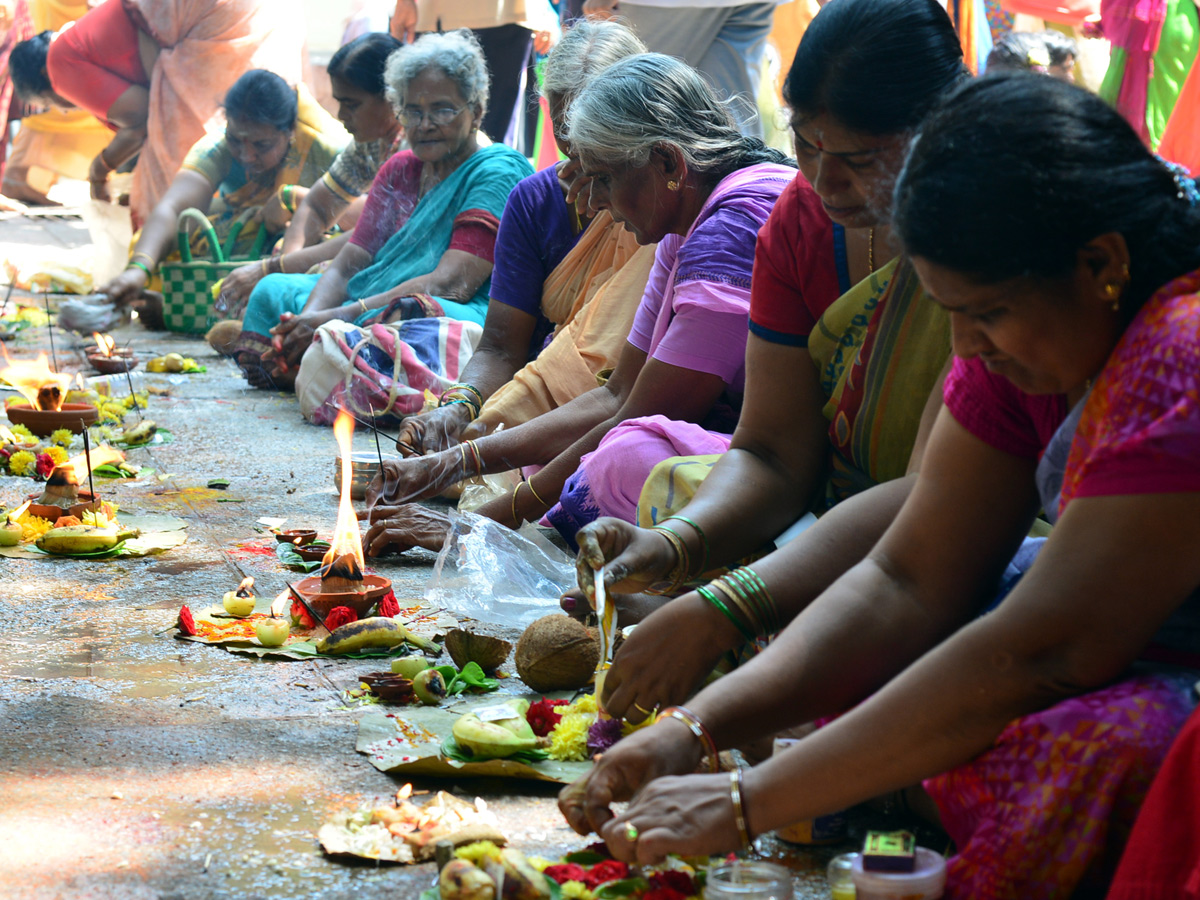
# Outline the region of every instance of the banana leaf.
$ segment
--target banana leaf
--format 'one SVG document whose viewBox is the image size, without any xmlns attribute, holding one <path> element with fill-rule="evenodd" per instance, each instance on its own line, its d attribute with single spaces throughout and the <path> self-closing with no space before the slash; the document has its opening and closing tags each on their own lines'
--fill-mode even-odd
<svg viewBox="0 0 1200 900">
<path fill-rule="evenodd" d="M 369 709 L 360 720 L 356 750 L 364 754 L 376 769 L 410 778 L 415 776 L 468 777 L 497 776 L 566 784 L 574 781 L 591 769 L 592 762 L 567 762 L 548 759 L 526 762 L 516 758 L 469 761 L 451 758 L 443 753 L 443 746 L 452 736 L 453 725 L 462 714 L 482 705 L 495 704 L 494 698 L 481 704 L 481 697 L 455 701 L 446 707 L 411 707 L 389 713 L 381 709 Z M 542 699 L 540 694 L 523 695 L 532 701 Z"/>
<path fill-rule="evenodd" d="M 121 512 L 117 517 L 123 527 L 139 529 L 140 533 L 137 537 L 129 539 L 109 550 L 86 554 L 50 554 L 37 548 L 34 544 L 23 544 L 11 547 L 0 547 L 0 557 L 26 559 L 103 559 L 125 557 L 141 557 L 164 551 L 180 545 L 186 541 L 186 521 L 177 517 L 160 514 L 134 515 Z"/>
</svg>

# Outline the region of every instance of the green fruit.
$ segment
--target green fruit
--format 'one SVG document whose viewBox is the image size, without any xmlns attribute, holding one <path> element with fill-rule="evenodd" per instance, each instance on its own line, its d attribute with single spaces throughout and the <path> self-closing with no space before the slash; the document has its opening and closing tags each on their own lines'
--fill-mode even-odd
<svg viewBox="0 0 1200 900">
<path fill-rule="evenodd" d="M 338 627 L 317 645 L 317 650 L 322 653 L 333 655 L 355 652 L 367 649 L 386 649 L 398 646 L 408 639 L 408 631 L 401 623 L 386 617 L 373 617 L 363 619 Z"/>
<path fill-rule="evenodd" d="M 496 900 L 496 884 L 489 875 L 467 860 L 451 859 L 442 870 L 439 877 L 439 892 L 441 900 Z"/>
<path fill-rule="evenodd" d="M 256 601 L 255 597 L 251 596 L 239 596 L 235 591 L 229 591 L 224 596 L 223 601 L 223 605 L 226 611 L 229 615 L 241 618 L 247 617 L 254 612 Z"/>
<path fill-rule="evenodd" d="M 114 548 L 118 541 L 117 529 L 111 527 L 103 528 L 81 525 L 76 525 L 50 529 L 37 540 L 37 546 L 48 553 L 67 555 L 102 552 Z"/>
<path fill-rule="evenodd" d="M 284 644 L 290 633 L 290 622 L 284 619 L 272 617 L 258 621 L 255 625 L 256 636 L 262 645 L 268 647 L 278 647 Z"/>
<path fill-rule="evenodd" d="M 392 661 L 391 666 L 392 673 L 400 675 L 411 680 L 415 678 L 417 674 L 429 668 L 429 663 L 424 656 L 405 656 Z"/>
<path fill-rule="evenodd" d="M 428 668 L 416 674 L 412 681 L 414 690 L 419 700 L 426 705 L 436 705 L 447 696 L 447 689 L 443 676 L 437 669 Z"/>
<path fill-rule="evenodd" d="M 520 751 L 535 749 L 539 744 L 539 740 L 526 720 L 524 712 L 517 704 L 505 704 L 504 708 L 511 714 L 502 719 L 483 720 L 476 711 L 460 716 L 452 728 L 452 733 L 460 748 L 471 755 L 482 759 L 491 758 L 504 758 Z M 484 714 L 500 708 L 489 707 Z"/>
<path fill-rule="evenodd" d="M 0 546 L 14 546 L 19 543 L 23 533 L 22 527 L 18 524 L 5 522 L 0 528 Z"/>
</svg>

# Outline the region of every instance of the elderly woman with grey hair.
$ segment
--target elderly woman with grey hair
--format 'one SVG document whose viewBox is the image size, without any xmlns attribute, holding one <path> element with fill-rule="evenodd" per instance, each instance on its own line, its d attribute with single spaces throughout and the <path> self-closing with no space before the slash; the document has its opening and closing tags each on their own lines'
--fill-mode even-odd
<svg viewBox="0 0 1200 900">
<path fill-rule="evenodd" d="M 532 171 L 527 159 L 503 145 L 481 147 L 476 139 L 488 96 L 488 72 L 478 45 L 468 31 L 426 35 L 390 56 L 385 73 L 386 92 L 407 132 L 411 149 L 396 154 L 378 171 L 354 234 L 322 275 L 271 275 L 261 280 L 250 296 L 234 356 L 252 385 L 263 387 L 293 387 L 300 362 L 321 326 L 337 322 L 366 326 L 437 317 L 482 325 L 486 307 L 499 220 L 513 186 Z M 446 363 L 435 355 L 420 360 L 433 378 Z M 359 332 L 339 331 L 345 342 L 355 342 Z M 377 384 L 394 375 L 391 370 L 375 379 Z"/>
<path fill-rule="evenodd" d="M 605 384 L 530 422 L 474 441 L 467 452 L 450 451 L 385 465 L 384 478 L 372 487 L 383 503 L 429 497 L 465 475 L 523 466 L 543 466 L 534 477 L 520 483 L 512 494 L 481 508 L 481 512 L 510 526 L 543 515 L 558 498 L 572 474 L 588 483 L 592 516 L 624 503 L 629 516 L 649 469 L 667 456 L 700 452 L 709 430 L 729 433 L 737 419 L 744 386 L 751 276 L 757 233 L 796 171 L 784 156 L 741 134 L 728 111 L 694 69 L 661 54 L 645 54 L 619 61 L 587 85 L 567 112 L 568 138 L 590 179 L 592 208 L 606 210 L 643 244 L 658 244 L 646 289 L 615 370 Z M 572 536 L 581 518 L 554 520 L 562 533 Z"/>
</svg>

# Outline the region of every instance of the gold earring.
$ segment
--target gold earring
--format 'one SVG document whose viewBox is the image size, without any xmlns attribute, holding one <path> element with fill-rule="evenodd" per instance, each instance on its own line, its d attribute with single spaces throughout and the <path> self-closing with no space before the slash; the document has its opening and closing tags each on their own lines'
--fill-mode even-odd
<svg viewBox="0 0 1200 900">
<path fill-rule="evenodd" d="M 1122 286 L 1115 282 L 1109 282 L 1104 285 L 1103 292 L 1106 298 L 1111 301 L 1112 311 L 1117 312 L 1120 308 L 1120 297 Z"/>
<path fill-rule="evenodd" d="M 679 183 L 674 180 L 668 180 L 667 185 L 668 189 L 673 192 L 679 190 Z"/>
</svg>

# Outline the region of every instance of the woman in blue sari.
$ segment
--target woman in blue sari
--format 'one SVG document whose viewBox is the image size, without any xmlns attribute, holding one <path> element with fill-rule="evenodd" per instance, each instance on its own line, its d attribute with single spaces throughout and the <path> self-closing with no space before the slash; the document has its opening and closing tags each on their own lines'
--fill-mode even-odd
<svg viewBox="0 0 1200 900">
<path fill-rule="evenodd" d="M 437 316 L 481 324 L 485 315 L 498 221 L 513 185 L 533 171 L 523 156 L 504 146 L 479 147 L 476 134 L 487 102 L 488 72 L 478 45 L 467 32 L 427 35 L 391 56 L 384 80 L 413 148 L 395 155 L 380 170 L 352 238 L 322 275 L 272 275 L 262 279 L 251 294 L 234 355 L 251 383 L 261 387 L 292 387 L 300 361 L 319 326 L 332 321 L 381 322 Z"/>
</svg>

